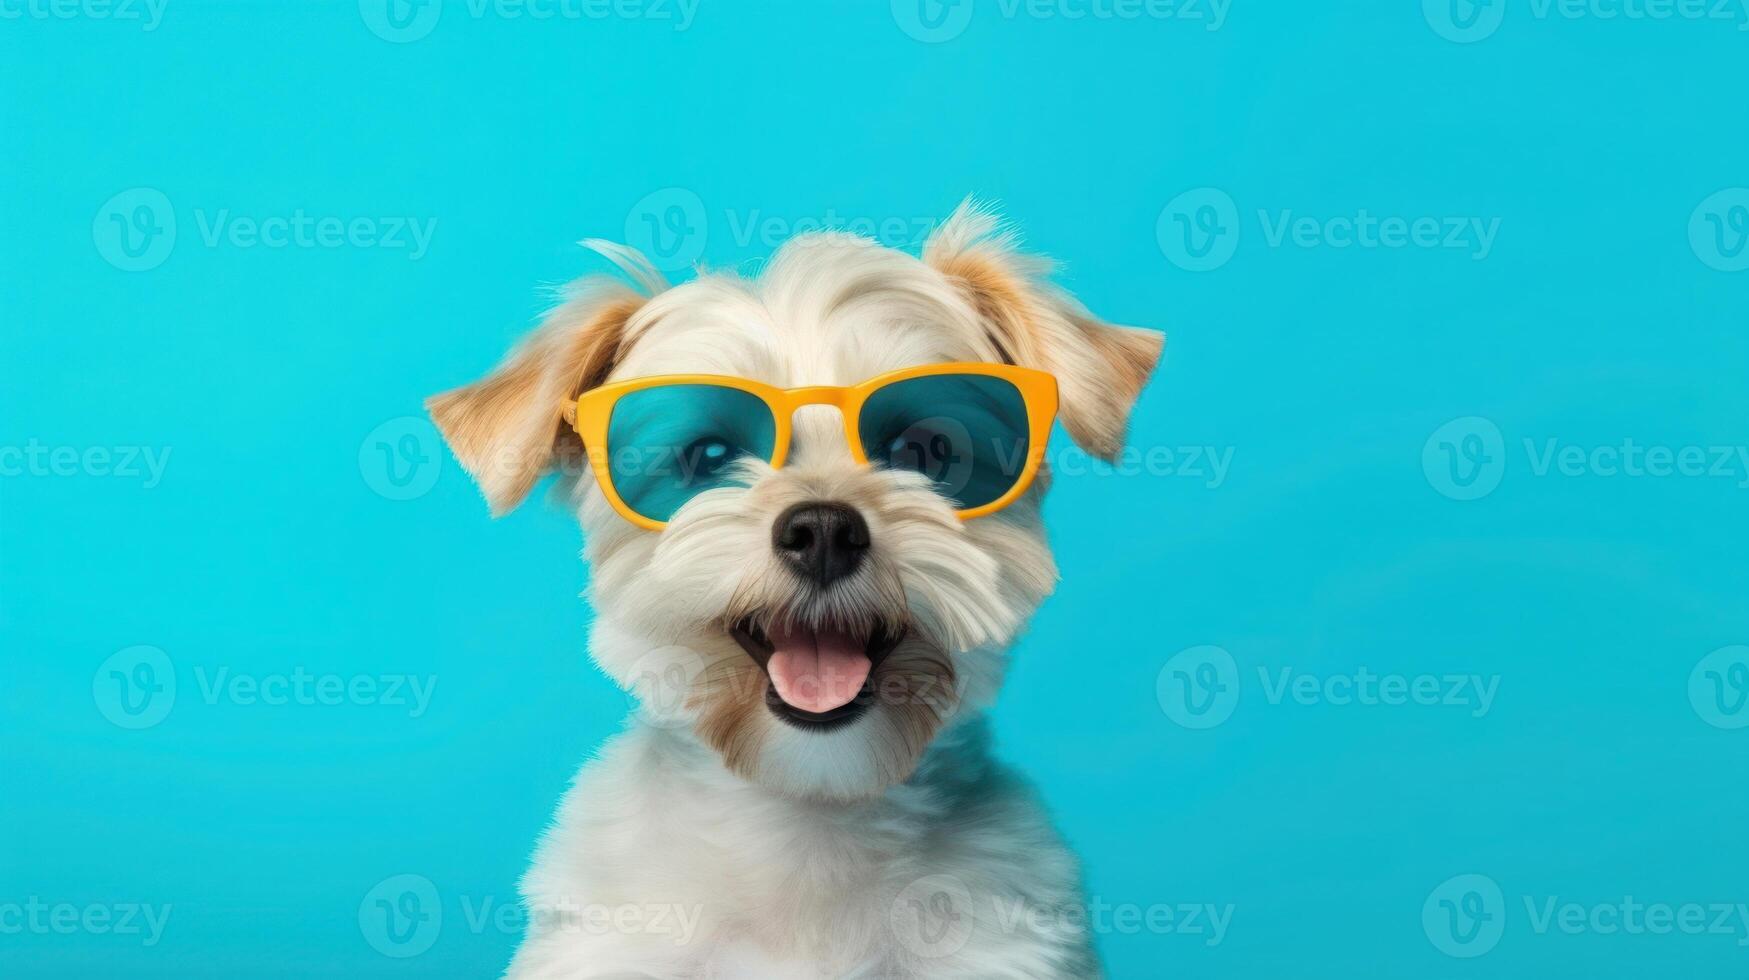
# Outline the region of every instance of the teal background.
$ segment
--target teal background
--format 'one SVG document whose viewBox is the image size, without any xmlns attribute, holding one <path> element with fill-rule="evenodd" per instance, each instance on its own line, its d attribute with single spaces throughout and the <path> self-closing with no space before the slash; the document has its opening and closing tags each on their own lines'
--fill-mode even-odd
<svg viewBox="0 0 1749 980">
<path fill-rule="evenodd" d="M 109 7 L 6 0 L 0 25 L 0 443 L 12 465 L 0 486 L 0 973 L 8 977 L 483 976 L 502 970 L 519 936 L 515 920 L 469 922 L 505 902 L 572 771 L 621 723 L 626 699 L 586 663 L 579 536 L 562 512 L 536 503 L 497 523 L 418 417 L 422 397 L 483 373 L 545 304 L 538 287 L 602 268 L 575 240 L 641 238 L 673 263 L 743 264 L 769 253 L 761 222 L 889 221 L 903 242 L 970 192 L 1001 203 L 1033 246 L 1064 260 L 1063 282 L 1104 317 L 1169 330 L 1169 356 L 1133 419 L 1136 445 L 1231 450 L 1226 476 L 1063 474 L 1047 506 L 1064 582 L 1025 638 L 995 720 L 1001 753 L 1036 779 L 1107 906 L 1231 905 L 1225 935 L 1107 929 L 1097 939 L 1114 977 L 1732 977 L 1749 970 L 1749 924 L 1722 935 L 1538 931 L 1525 903 L 1749 903 L 1749 714 L 1728 684 L 1749 640 L 1744 463 L 1723 476 L 1610 476 L 1606 460 L 1540 473 L 1523 445 L 1737 447 L 1749 442 L 1743 208 L 1749 204 L 1742 20 L 1575 15 L 1517 0 L 1482 5 L 1233 3 L 1222 19 L 1049 15 L 988 0 L 953 5 L 702 2 L 684 31 L 676 19 L 510 16 L 455 0 L 392 22 L 377 3 L 167 3 L 152 28 Z M 1348 217 L 1499 219 L 1491 249 L 1270 244 L 1281 216 Z M 1313 676 L 1478 674 L 1498 683 L 1490 708 L 1271 698 L 1282 669 Z M 426 249 L 207 241 L 202 225 L 297 214 L 436 222 Z M 380 702 L 387 692 L 280 706 L 202 690 L 221 669 L 232 675 L 434 678 L 426 711 Z M 21 928 L 31 901 L 76 907 L 171 906 L 158 943 L 107 928 Z M 442 924 L 399 944 L 372 910 L 402 874 Z M 109 461 L 23 462 L 29 447 L 169 452 L 156 484 Z M 118 237 L 137 212 L 159 237 Z M 110 671 L 177 691 L 126 691 Z M 1442 919 L 1442 897 L 1482 920 Z"/>
</svg>

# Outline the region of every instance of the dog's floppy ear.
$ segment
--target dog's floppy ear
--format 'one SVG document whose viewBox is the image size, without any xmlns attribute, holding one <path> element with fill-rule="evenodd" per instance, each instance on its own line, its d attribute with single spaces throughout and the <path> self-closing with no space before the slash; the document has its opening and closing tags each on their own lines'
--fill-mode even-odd
<svg viewBox="0 0 1749 980">
<path fill-rule="evenodd" d="M 545 317 L 540 327 L 515 348 L 498 368 L 480 381 L 430 397 L 425 405 L 461 465 L 475 478 L 495 517 L 511 511 L 522 501 L 557 459 L 581 462 L 583 449 L 569 422 L 577 395 L 604 382 L 626 344 L 626 324 L 648 297 L 615 280 L 592 279 L 576 284 L 567 291 L 567 299 Z M 653 293 L 667 284 L 631 249 L 588 240 L 582 244 L 610 257 Z"/>
<path fill-rule="evenodd" d="M 995 215 L 968 199 L 928 238 L 922 259 L 965 291 L 982 318 L 990 340 L 1005 361 L 1054 373 L 1059 383 L 1061 417 L 1067 431 L 1086 451 L 1113 460 L 1123 447 L 1130 411 L 1160 356 L 1165 337 L 1159 331 L 1104 324 L 1049 281 L 1050 261 L 1020 253 L 1015 235 L 1001 229 Z"/>
</svg>

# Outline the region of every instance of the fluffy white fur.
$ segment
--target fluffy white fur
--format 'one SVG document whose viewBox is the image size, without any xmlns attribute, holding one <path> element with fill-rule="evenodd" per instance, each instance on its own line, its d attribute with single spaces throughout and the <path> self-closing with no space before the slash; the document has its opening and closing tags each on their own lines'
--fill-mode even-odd
<svg viewBox="0 0 1749 980">
<path fill-rule="evenodd" d="M 517 978 L 652 977 L 1091 977 L 1100 974 L 1089 937 L 1067 916 L 1035 915 L 1082 903 L 1079 869 L 1028 786 L 992 760 L 983 712 L 995 699 L 1008 647 L 1057 578 L 1038 510 L 1046 479 L 1012 507 L 965 522 L 920 477 L 857 466 L 849 456 L 837 410 L 816 405 L 799 411 L 790 458 L 782 469 L 747 463 L 740 486 L 706 492 L 685 506 L 662 533 L 636 529 L 611 510 L 561 419 L 580 386 L 662 373 L 734 374 L 786 387 L 851 384 L 889 370 L 931 362 L 1015 360 L 1058 373 L 1068 429 L 1097 452 L 1111 452 L 1159 349 L 1159 335 L 1100 324 L 1046 282 L 1042 263 L 1019 255 L 988 214 L 968 205 L 943 224 L 920 258 L 842 233 L 803 235 L 784 246 L 756 279 L 711 272 L 672 288 L 626 248 L 588 242 L 639 280 L 649 297 L 597 283 L 578 290 L 493 377 L 433 400 L 433 414 L 498 511 L 515 505 L 541 471 L 557 463 L 584 530 L 596 618 L 589 649 L 602 670 L 640 697 L 643 707 L 577 776 L 522 883 L 532 926 L 506 975 Z M 764 674 L 730 637 L 725 625 L 745 616 L 908 624 L 906 639 L 876 671 L 894 685 L 863 718 L 830 733 L 792 728 L 763 708 Z M 827 593 L 809 591 L 787 573 L 770 549 L 772 520 L 792 502 L 845 501 L 865 516 L 873 546 L 860 571 Z"/>
</svg>

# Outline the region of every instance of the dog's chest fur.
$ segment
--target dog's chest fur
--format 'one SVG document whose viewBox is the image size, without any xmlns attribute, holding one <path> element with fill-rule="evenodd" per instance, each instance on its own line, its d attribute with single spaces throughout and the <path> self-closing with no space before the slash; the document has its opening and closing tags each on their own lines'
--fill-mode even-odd
<svg viewBox="0 0 1749 980">
<path fill-rule="evenodd" d="M 983 722 L 970 720 L 939 739 L 914 778 L 869 804 L 809 804 L 777 797 L 724 771 L 715 757 L 684 733 L 636 727 L 616 739 L 580 775 L 522 884 L 532 929 L 509 972 L 510 977 L 759 977 L 1086 977 L 1099 975 L 1086 936 L 1058 911 L 1081 902 L 1078 868 L 1028 788 L 990 760 Z"/>
</svg>

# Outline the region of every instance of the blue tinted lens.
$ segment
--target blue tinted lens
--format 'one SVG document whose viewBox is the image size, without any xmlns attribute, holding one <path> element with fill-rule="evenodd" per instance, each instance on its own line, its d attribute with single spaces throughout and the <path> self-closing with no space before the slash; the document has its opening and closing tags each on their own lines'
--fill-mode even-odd
<svg viewBox="0 0 1749 980">
<path fill-rule="evenodd" d="M 770 461 L 775 441 L 775 423 L 769 406 L 755 395 L 735 389 L 706 384 L 679 384 L 641 390 L 622 396 L 613 407 L 608 429 L 607 448 L 614 489 L 629 508 L 651 520 L 667 522 L 682 505 L 704 490 L 733 484 L 733 463 L 748 456 Z"/>
<path fill-rule="evenodd" d="M 1025 466 L 1030 440 L 1025 400 L 1014 384 L 999 378 L 975 375 L 937 375 L 905 380 L 882 387 L 869 397 L 858 421 L 860 438 L 871 463 L 922 473 L 963 510 L 995 502 L 1017 483 Z"/>
</svg>

